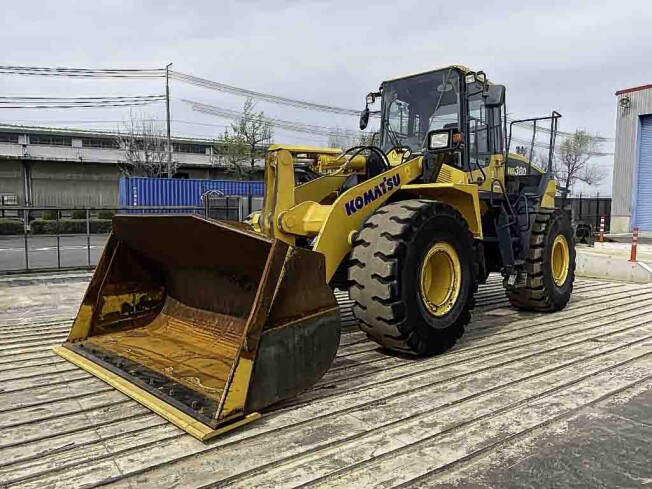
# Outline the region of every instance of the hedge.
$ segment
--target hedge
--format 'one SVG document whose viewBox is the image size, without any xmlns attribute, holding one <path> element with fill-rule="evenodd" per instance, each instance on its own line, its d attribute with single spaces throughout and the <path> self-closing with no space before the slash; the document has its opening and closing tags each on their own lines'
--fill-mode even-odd
<svg viewBox="0 0 652 489">
<path fill-rule="evenodd" d="M 115 212 L 111 210 L 103 209 L 105 210 L 100 210 L 98 213 L 98 218 L 104 220 L 108 219 L 109 220 L 113 218 L 115 214 Z"/>
<path fill-rule="evenodd" d="M 66 219 L 60 219 L 58 223 L 59 225 L 59 234 L 86 234 L 86 220 Z M 30 227 L 32 234 L 57 234 L 57 222 L 43 219 L 33 220 Z M 112 221 L 109 219 L 90 219 L 90 233 L 109 233 L 111 230 L 111 225 Z"/>
<path fill-rule="evenodd" d="M 58 212 L 55 210 L 44 210 L 42 214 L 42 219 L 45 220 L 56 220 Z"/>
<path fill-rule="evenodd" d="M 10 235 L 23 234 L 23 224 L 21 221 L 10 219 L 0 219 L 0 235 Z"/>
</svg>

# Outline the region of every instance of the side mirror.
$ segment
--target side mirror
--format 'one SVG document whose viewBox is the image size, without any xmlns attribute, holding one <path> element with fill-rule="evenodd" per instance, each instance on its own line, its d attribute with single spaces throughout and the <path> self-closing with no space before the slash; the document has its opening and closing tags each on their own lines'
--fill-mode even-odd
<svg viewBox="0 0 652 489">
<path fill-rule="evenodd" d="M 368 107 L 364 107 L 366 108 L 361 112 L 359 124 L 360 130 L 365 130 L 368 124 L 370 113 L 370 111 Z"/>
<path fill-rule="evenodd" d="M 462 134 L 455 128 L 450 128 L 444 129 L 430 131 L 427 136 L 427 149 L 431 152 L 438 153 L 450 151 L 458 148 L 462 141 Z"/>
<path fill-rule="evenodd" d="M 501 85 L 489 85 L 487 89 L 487 97 L 485 103 L 486 107 L 492 108 L 499 107 L 503 105 L 505 101 L 505 86 Z"/>
</svg>

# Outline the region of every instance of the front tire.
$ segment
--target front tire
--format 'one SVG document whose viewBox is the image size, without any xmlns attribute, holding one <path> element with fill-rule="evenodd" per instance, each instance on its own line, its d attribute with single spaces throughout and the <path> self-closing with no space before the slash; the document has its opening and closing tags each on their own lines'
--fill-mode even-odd
<svg viewBox="0 0 652 489">
<path fill-rule="evenodd" d="M 454 208 L 438 202 L 423 200 L 407 200 L 385 206 L 375 212 L 365 223 L 354 243 L 349 270 L 350 295 L 354 302 L 353 311 L 363 331 L 373 340 L 388 349 L 420 355 L 429 355 L 446 351 L 461 337 L 470 319 L 477 287 L 477 266 L 472 240 L 466 221 Z"/>
<path fill-rule="evenodd" d="M 574 234 L 568 214 L 558 210 L 548 210 L 542 209 L 536 216 L 531 235 L 529 255 L 527 262 L 527 275 L 525 287 L 515 289 L 506 287 L 506 295 L 512 305 L 520 309 L 533 311 L 548 312 L 559 311 L 567 305 L 571 296 L 575 276 L 576 258 Z"/>
</svg>

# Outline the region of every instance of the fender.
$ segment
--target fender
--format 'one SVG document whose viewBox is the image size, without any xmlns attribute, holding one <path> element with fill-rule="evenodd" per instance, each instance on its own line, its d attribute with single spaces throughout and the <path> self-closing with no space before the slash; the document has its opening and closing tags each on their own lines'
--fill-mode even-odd
<svg viewBox="0 0 652 489">
<path fill-rule="evenodd" d="M 478 186 L 473 184 L 441 183 L 423 184 L 407 185 L 403 186 L 403 190 L 417 195 L 417 196 L 440 201 L 457 209 L 466 221 L 470 231 L 471 231 L 476 239 L 482 239 L 483 235 L 478 190 Z"/>
<path fill-rule="evenodd" d="M 422 157 L 417 157 L 382 173 L 348 190 L 339 196 L 332 205 L 330 212 L 324 222 L 313 246 L 313 251 L 321 252 L 326 258 L 326 281 L 330 280 L 341 262 L 350 251 L 352 246 L 350 238 L 352 232 L 359 230 L 366 219 L 395 193 L 420 176 Z"/>
</svg>

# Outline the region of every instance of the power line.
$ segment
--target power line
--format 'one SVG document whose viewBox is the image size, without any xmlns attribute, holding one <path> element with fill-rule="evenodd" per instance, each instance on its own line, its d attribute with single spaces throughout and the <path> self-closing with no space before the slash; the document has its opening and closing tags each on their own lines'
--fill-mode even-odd
<svg viewBox="0 0 652 489">
<path fill-rule="evenodd" d="M 148 101 L 124 103 L 114 103 L 92 104 L 78 104 L 40 105 L 36 104 L 28 105 L 0 105 L 0 109 L 55 109 L 69 109 L 92 108 L 101 108 L 124 107 L 131 107 L 144 106 L 156 103 L 160 103 L 164 100 L 158 100 L 156 101 Z"/>
<path fill-rule="evenodd" d="M 139 106 L 162 102 L 166 99 L 164 95 L 140 95 L 138 96 L 107 96 L 85 97 L 58 97 L 4 96 L 0 97 L 0 109 L 36 109 L 59 108 L 89 108 L 122 107 Z"/>
<path fill-rule="evenodd" d="M 511 141 L 524 145 L 527 149 L 532 145 L 532 141 L 519 138 L 512 136 Z M 549 143 L 535 141 L 533 146 L 538 149 L 542 149 L 548 151 L 549 147 Z M 590 152 L 589 155 L 598 157 L 605 156 L 613 156 L 615 153 L 601 152 Z M 558 146 L 557 142 L 554 147 Z"/>
<path fill-rule="evenodd" d="M 116 100 L 146 99 L 166 97 L 163 95 L 134 95 L 132 96 L 94 96 L 86 97 L 82 96 L 78 97 L 53 97 L 31 96 L 0 96 L 0 104 L 2 100 L 19 101 L 78 101 L 76 100 L 85 101 L 99 101 L 108 100 L 112 101 Z"/>
<path fill-rule="evenodd" d="M 31 121 L 20 121 L 18 122 L 31 124 L 32 126 L 25 127 L 17 126 L 16 121 L 8 122 L 4 122 L 0 121 L 0 126 L 10 126 L 14 128 L 31 129 L 58 129 L 64 131 L 80 131 L 84 132 L 89 131 L 89 134 L 98 133 L 115 134 L 115 128 L 95 128 L 91 130 L 72 127 L 54 127 L 38 126 L 43 124 L 64 123 L 86 124 L 105 123 L 124 123 L 126 120 L 65 120 L 43 121 Z M 187 138 L 216 139 L 216 136 L 208 136 L 201 134 L 173 131 L 172 135 L 176 138 Z M 226 124 L 204 123 L 189 121 L 172 119 L 172 122 L 197 126 L 203 126 L 225 128 L 232 127 Z M 324 141 L 323 135 L 305 133 L 301 137 L 315 140 Z M 146 118 L 142 120 L 149 122 L 165 122 L 165 119 Z M 280 130 L 285 131 L 285 129 Z"/>
<path fill-rule="evenodd" d="M 600 136 L 596 136 L 590 135 L 591 139 L 598 141 L 607 143 L 611 143 L 615 142 L 615 138 L 609 138 Z M 534 127 L 533 123 L 529 122 L 515 122 L 514 124 L 515 126 L 529 129 L 533 129 Z M 550 134 L 551 130 L 545 127 L 537 126 L 537 132 L 541 131 L 541 132 L 545 133 Z M 575 134 L 572 132 L 557 130 L 557 134 L 565 136 L 571 136 Z M 515 120 L 508 118 L 506 119 L 509 124 Z"/>
<path fill-rule="evenodd" d="M 164 102 L 162 101 L 148 101 L 142 102 L 120 103 L 90 104 L 57 105 L 4 105 L 0 106 L 0 109 L 69 109 L 92 108 L 130 107 L 143 106 Z"/>
<path fill-rule="evenodd" d="M 165 70 L 161 68 L 149 69 L 105 69 L 83 68 L 55 67 L 37 67 L 0 65 L 0 74 L 49 77 L 70 77 L 93 78 L 134 78 L 138 79 L 153 78 L 162 78 L 165 74 Z"/>
<path fill-rule="evenodd" d="M 51 124 L 90 124 L 116 124 L 125 123 L 126 119 L 116 120 L 118 119 L 111 120 L 107 119 L 97 120 L 89 120 L 68 119 L 64 120 L 41 120 L 37 121 L 31 120 L 13 120 L 10 122 L 0 122 L 0 125 L 5 124 L 13 125 L 18 124 L 32 124 L 36 125 Z M 183 124 L 201 126 L 226 128 L 231 126 L 228 124 L 205 123 L 181 120 L 177 119 L 171 119 L 171 122 L 179 124 Z M 167 119 L 153 118 L 138 119 L 145 122 L 165 122 Z"/>
<path fill-rule="evenodd" d="M 351 109 L 305 101 L 237 87 L 175 71 L 170 71 L 171 78 L 178 81 L 200 87 L 256 99 L 278 104 L 331 113 L 353 116 L 359 116 L 360 111 Z"/>
<path fill-rule="evenodd" d="M 339 134 L 357 136 L 361 134 L 361 131 L 350 130 L 302 123 L 267 117 L 264 117 L 265 120 L 277 127 L 296 132 L 302 132 L 312 134 L 320 134 L 325 136 L 329 136 L 333 134 Z M 186 99 L 178 99 L 185 103 L 190 105 L 193 111 L 204 113 L 237 120 L 243 116 L 242 112 L 232 110 L 210 105 L 195 101 Z"/>
</svg>

